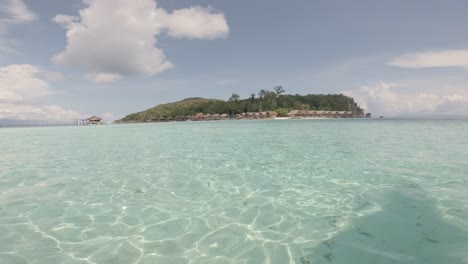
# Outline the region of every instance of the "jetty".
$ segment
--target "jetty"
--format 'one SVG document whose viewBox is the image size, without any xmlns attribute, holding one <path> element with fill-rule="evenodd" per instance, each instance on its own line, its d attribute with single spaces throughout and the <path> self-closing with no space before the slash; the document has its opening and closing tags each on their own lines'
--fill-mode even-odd
<svg viewBox="0 0 468 264">
<path fill-rule="evenodd" d="M 95 116 L 93 116 L 87 119 L 73 119 L 68 121 L 62 122 L 51 123 L 47 122 L 33 122 L 29 123 L 27 122 L 21 123 L 0 123 L 0 128 L 24 128 L 47 127 L 53 127 L 76 126 L 100 125 L 102 124 L 102 118 Z"/>
</svg>

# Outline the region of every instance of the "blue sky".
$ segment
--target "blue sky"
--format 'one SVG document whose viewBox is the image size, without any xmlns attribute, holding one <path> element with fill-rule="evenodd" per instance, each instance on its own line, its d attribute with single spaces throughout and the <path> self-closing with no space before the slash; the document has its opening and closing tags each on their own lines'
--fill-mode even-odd
<svg viewBox="0 0 468 264">
<path fill-rule="evenodd" d="M 440 114 L 468 114 L 468 3 L 464 1 L 298 1 L 257 0 L 251 1 L 126 0 L 0 0 L 0 119 L 43 119 L 66 120 L 93 115 L 101 115 L 110 120 L 163 103 L 195 96 L 227 99 L 234 91 L 245 98 L 252 93 L 281 84 L 288 93 L 343 93 L 354 97 L 362 106 L 375 115 Z"/>
</svg>

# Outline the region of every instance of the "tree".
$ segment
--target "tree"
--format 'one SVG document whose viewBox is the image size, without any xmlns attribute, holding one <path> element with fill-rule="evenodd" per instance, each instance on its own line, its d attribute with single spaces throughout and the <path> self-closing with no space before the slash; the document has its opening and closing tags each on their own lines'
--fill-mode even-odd
<svg viewBox="0 0 468 264">
<path fill-rule="evenodd" d="M 229 99 L 229 101 L 235 101 L 235 102 L 239 101 L 240 97 L 239 94 L 233 93 Z"/>
<path fill-rule="evenodd" d="M 274 89 L 275 92 L 277 96 L 278 96 L 284 93 L 285 91 L 282 86 L 275 86 Z"/>
<path fill-rule="evenodd" d="M 228 104 L 229 114 L 231 117 L 238 113 L 239 113 L 242 111 L 239 106 L 239 101 L 240 97 L 238 94 L 234 93 L 233 93 L 229 99 Z"/>
<path fill-rule="evenodd" d="M 262 111 L 262 110 L 264 98 L 267 93 L 267 91 L 263 89 L 261 89 L 258 94 L 259 96 L 259 109 L 261 113 Z"/>
<path fill-rule="evenodd" d="M 276 86 L 275 85 L 274 90 L 276 94 L 278 100 L 280 96 L 281 95 L 284 93 L 285 93 L 285 91 L 282 86 Z M 285 104 L 285 98 L 283 95 L 283 100 L 282 107 L 286 107 Z"/>
<path fill-rule="evenodd" d="M 280 108 L 275 111 L 277 112 L 279 117 L 287 117 L 289 112 L 289 109 L 285 108 Z"/>
</svg>

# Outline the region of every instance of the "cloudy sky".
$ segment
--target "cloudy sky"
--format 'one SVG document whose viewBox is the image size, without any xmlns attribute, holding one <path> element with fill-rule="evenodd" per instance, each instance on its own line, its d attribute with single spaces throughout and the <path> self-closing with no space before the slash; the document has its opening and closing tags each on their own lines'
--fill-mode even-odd
<svg viewBox="0 0 468 264">
<path fill-rule="evenodd" d="M 0 119 L 46 120 L 67 120 L 99 114 L 109 120 L 163 103 L 196 96 L 226 99 L 234 92 L 246 97 L 259 90 L 281 85 L 290 93 L 343 93 L 354 97 L 362 106 L 375 115 L 468 114 L 468 2 L 463 0 L 426 1 L 388 0 L 379 1 L 297 0 L 237 0 L 233 1 L 201 0 L 0 0 Z"/>
</svg>

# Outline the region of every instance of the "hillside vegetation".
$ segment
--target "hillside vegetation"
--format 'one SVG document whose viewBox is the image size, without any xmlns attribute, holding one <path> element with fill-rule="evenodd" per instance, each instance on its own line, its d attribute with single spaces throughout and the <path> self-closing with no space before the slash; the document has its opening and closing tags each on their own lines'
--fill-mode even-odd
<svg viewBox="0 0 468 264">
<path fill-rule="evenodd" d="M 221 114 L 226 113 L 232 116 L 241 113 L 248 112 L 277 111 L 280 116 L 285 116 L 289 110 L 295 109 L 300 110 L 323 110 L 346 111 L 351 111 L 356 114 L 362 114 L 363 110 L 357 104 L 353 98 L 340 94 L 322 94 L 294 95 L 284 94 L 285 91 L 280 87 L 275 87 L 273 91 L 266 90 L 262 90 L 257 94 L 252 94 L 248 99 L 240 99 L 239 95 L 234 94 L 226 101 L 217 99 L 191 98 L 185 99 L 181 101 L 159 105 L 141 112 L 131 114 L 118 121 L 129 122 L 136 122 L 148 120 L 158 120 L 164 118 L 175 118 L 181 116 L 192 116 L 199 112 L 207 114 Z"/>
</svg>

